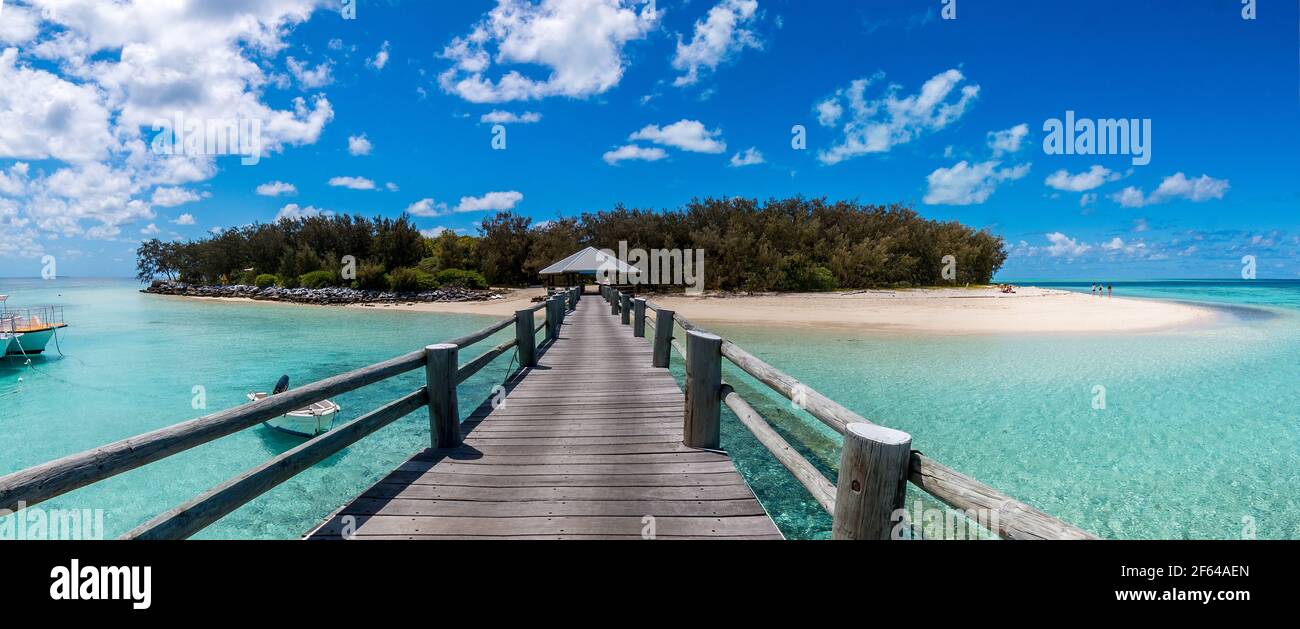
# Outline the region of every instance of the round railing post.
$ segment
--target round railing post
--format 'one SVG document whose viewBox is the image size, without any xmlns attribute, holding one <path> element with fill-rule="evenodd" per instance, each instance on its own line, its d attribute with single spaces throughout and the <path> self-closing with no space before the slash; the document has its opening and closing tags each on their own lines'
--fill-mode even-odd
<svg viewBox="0 0 1300 629">
<path fill-rule="evenodd" d="M 643 338 L 645 335 L 645 320 L 646 300 L 643 298 L 636 298 L 633 302 L 633 331 L 634 337 Z"/>
<path fill-rule="evenodd" d="M 667 368 L 670 364 L 671 341 L 673 337 L 675 312 L 661 308 L 656 311 L 656 319 L 654 329 L 653 352 L 652 365 L 657 368 Z"/>
<path fill-rule="evenodd" d="M 456 391 L 456 376 L 458 368 L 458 346 L 453 344 L 436 344 L 425 347 L 426 365 L 426 387 L 430 422 L 431 444 L 432 448 L 452 448 L 461 445 L 460 422 L 459 418 Z"/>
<path fill-rule="evenodd" d="M 619 290 L 611 288 L 609 302 L 611 306 L 611 315 L 618 315 L 620 312 L 620 303 L 621 299 Z"/>
<path fill-rule="evenodd" d="M 832 530 L 832 539 L 875 540 L 889 540 L 895 523 L 894 514 L 903 508 L 911 450 L 911 436 L 904 432 L 864 422 L 854 422 L 847 426 L 844 433 Z"/>
<path fill-rule="evenodd" d="M 630 325 L 631 309 L 631 297 L 629 292 L 621 292 L 619 298 L 621 320 L 621 324 L 626 325 Z"/>
<path fill-rule="evenodd" d="M 721 377 L 721 337 L 715 335 L 691 330 L 687 336 L 687 364 L 683 442 L 689 448 L 719 449 L 720 445 L 720 399 Z"/>
<path fill-rule="evenodd" d="M 535 366 L 534 316 L 532 309 L 523 309 L 515 312 L 516 344 L 520 367 L 522 368 Z"/>
</svg>

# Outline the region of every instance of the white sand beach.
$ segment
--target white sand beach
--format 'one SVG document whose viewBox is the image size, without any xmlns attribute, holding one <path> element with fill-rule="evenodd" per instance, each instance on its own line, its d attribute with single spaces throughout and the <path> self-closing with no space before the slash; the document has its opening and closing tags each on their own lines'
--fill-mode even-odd
<svg viewBox="0 0 1300 629">
<path fill-rule="evenodd" d="M 801 327 L 830 327 L 877 331 L 895 331 L 945 334 L 1092 333 L 1153 331 L 1209 322 L 1217 316 L 1211 309 L 1169 302 L 1118 297 L 1098 297 L 1073 292 L 1032 287 L 1017 287 L 1014 294 L 1003 294 L 993 287 L 941 289 L 877 290 L 832 293 L 784 294 L 739 297 L 689 296 L 660 297 L 654 301 L 696 322 L 715 321 Z"/>
<path fill-rule="evenodd" d="M 1210 322 L 1217 316 L 1213 310 L 1194 306 L 1153 300 L 1116 297 L 1097 297 L 1067 291 L 1018 286 L 1014 294 L 1003 294 L 993 287 L 979 287 L 752 295 L 652 296 L 652 300 L 694 321 L 819 328 L 831 327 L 869 331 L 895 331 L 940 334 L 981 334 L 1134 332 L 1155 331 Z M 544 293 L 539 288 L 513 291 L 503 299 L 482 302 L 430 303 L 387 306 L 394 309 L 507 316 L 531 303 L 531 299 Z"/>
</svg>

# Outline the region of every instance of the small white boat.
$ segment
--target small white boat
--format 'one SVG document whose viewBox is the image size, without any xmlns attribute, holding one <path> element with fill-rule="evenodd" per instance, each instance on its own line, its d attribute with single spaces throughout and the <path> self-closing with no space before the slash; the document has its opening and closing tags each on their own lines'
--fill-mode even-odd
<svg viewBox="0 0 1300 629">
<path fill-rule="evenodd" d="M 68 327 L 63 321 L 63 308 L 56 306 L 47 306 L 10 310 L 6 307 L 7 295 L 0 295 L 0 350 L 0 355 L 34 355 L 43 353 L 47 345 L 58 329 Z"/>
<path fill-rule="evenodd" d="M 262 422 L 269 428 L 302 437 L 315 437 L 332 429 L 335 417 L 341 409 L 339 405 L 330 400 L 322 400 L 304 408 L 292 411 L 278 418 Z M 282 376 L 272 393 L 260 392 L 253 392 L 246 394 L 250 402 L 264 399 L 271 396 L 288 390 L 288 376 Z"/>
</svg>

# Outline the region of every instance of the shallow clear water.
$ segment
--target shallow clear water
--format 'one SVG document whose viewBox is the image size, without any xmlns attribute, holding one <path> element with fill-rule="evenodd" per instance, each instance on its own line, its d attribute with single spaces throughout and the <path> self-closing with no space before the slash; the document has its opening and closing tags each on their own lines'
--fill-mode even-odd
<svg viewBox="0 0 1300 629">
<path fill-rule="evenodd" d="M 1116 284 L 1117 295 L 1182 299 L 1231 306 L 1214 326 L 1147 334 L 935 337 L 782 330 L 715 325 L 710 328 L 870 419 L 911 433 L 915 449 L 1018 498 L 1107 538 L 1239 538 L 1249 517 L 1261 538 L 1300 538 L 1300 282 L 1172 282 Z M 201 414 L 191 407 L 194 385 L 206 387 L 208 412 L 242 403 L 247 390 L 265 390 L 284 372 L 298 385 L 480 328 L 493 320 L 487 317 L 189 300 L 138 294 L 132 281 L 68 280 L 0 280 L 0 293 L 12 293 L 11 306 L 64 303 L 70 327 L 60 336 L 63 352 L 26 365 L 0 363 L 0 475 Z M 210 538 L 293 538 L 428 443 L 427 414 L 418 411 L 293 479 L 201 533 Z M 104 508 L 108 536 L 117 535 L 223 480 L 301 442 L 258 426 L 48 502 L 49 508 Z M 722 442 L 783 531 L 791 538 L 827 537 L 830 518 L 728 412 Z M 834 478 L 839 437 L 771 392 L 729 367 L 726 376 L 797 447 Z M 345 421 L 420 386 L 421 376 L 416 373 L 339 397 Z M 467 414 L 507 372 L 508 353 L 460 389 L 461 411 Z M 1097 385 L 1105 387 L 1106 409 L 1093 409 Z"/>
<path fill-rule="evenodd" d="M 63 304 L 69 328 L 59 332 L 63 359 L 52 342 L 47 355 L 26 366 L 16 359 L 0 360 L 0 475 L 207 413 L 245 403 L 246 392 L 269 390 L 281 374 L 288 374 L 294 386 L 360 367 L 482 328 L 494 319 L 490 317 L 271 304 L 204 301 L 140 294 L 131 280 L 0 280 L 0 293 L 11 294 L 10 307 L 50 303 Z M 199 535 L 208 538 L 295 538 L 428 443 L 428 415 L 422 410 L 392 424 L 250 503 Z M 208 488 L 303 442 L 260 425 L 43 503 L 47 509 L 105 509 L 104 533 L 114 537 Z M 334 398 L 344 409 L 337 422 L 349 420 L 422 386 L 423 374 L 417 371 Z M 512 354 L 506 354 L 461 387 L 461 413 L 468 414 L 505 375 Z M 196 385 L 206 390 L 206 410 L 194 409 Z M 495 343 L 484 343 L 467 350 L 466 361 Z"/>
</svg>

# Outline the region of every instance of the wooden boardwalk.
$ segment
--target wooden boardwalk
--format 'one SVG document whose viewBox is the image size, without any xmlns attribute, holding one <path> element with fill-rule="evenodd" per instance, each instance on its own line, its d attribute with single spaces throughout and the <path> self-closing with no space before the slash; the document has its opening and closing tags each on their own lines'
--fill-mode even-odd
<svg viewBox="0 0 1300 629">
<path fill-rule="evenodd" d="M 587 298 L 567 317 L 557 340 L 542 349 L 536 367 L 524 370 L 508 383 L 504 403 L 494 409 L 490 401 L 477 408 L 463 424 L 464 445 L 453 449 L 428 449 L 416 455 L 305 535 L 309 539 L 339 539 L 346 532 L 358 539 L 645 539 L 733 538 L 740 539 L 782 539 L 781 534 L 725 453 L 687 448 L 682 442 L 684 395 L 668 370 L 651 367 L 651 345 L 618 321 L 601 299 Z"/>
</svg>

